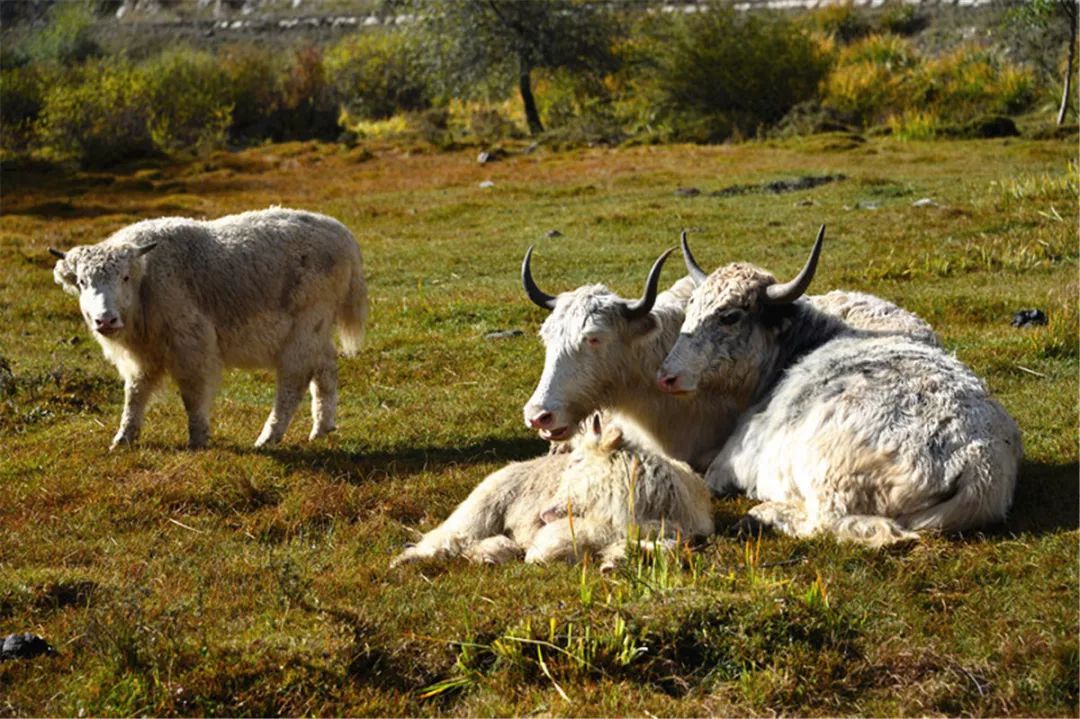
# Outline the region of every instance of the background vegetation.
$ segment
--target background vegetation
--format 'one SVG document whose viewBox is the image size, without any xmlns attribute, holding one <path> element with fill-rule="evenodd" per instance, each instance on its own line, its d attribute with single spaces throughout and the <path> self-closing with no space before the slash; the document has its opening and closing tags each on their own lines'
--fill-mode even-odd
<svg viewBox="0 0 1080 719">
<path fill-rule="evenodd" d="M 801 14 L 738 12 L 723 3 L 687 7 L 698 12 L 662 12 L 632 3 L 551 2 L 394 0 L 373 7 L 389 20 L 375 26 L 284 44 L 202 34 L 149 44 L 136 36 L 148 23 L 105 21 L 92 0 L 59 2 L 39 22 L 7 23 L 0 61 L 0 145 L 5 159 L 26 158 L 101 167 L 140 156 L 204 157 L 212 150 L 289 139 L 357 140 L 394 135 L 437 150 L 463 144 L 488 145 L 526 133 L 555 147 L 677 141 L 707 142 L 838 129 L 896 134 L 906 138 L 1016 134 L 1014 123 L 996 116 L 1031 117 L 1020 126 L 1044 132 L 1061 96 L 1061 69 L 1074 63 L 1075 36 L 1063 42 L 1057 9 L 1076 0 L 1030 0 L 984 15 L 944 46 L 928 13 L 897 1 L 871 13 L 840 4 Z M 125 43 L 114 37 L 124 27 L 132 28 Z"/>
</svg>

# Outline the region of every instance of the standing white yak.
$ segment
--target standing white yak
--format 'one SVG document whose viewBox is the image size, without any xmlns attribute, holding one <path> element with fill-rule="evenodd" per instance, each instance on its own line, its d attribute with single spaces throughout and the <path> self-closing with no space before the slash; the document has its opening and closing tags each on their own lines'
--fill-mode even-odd
<svg viewBox="0 0 1080 719">
<path fill-rule="evenodd" d="M 53 276 L 67 293 L 78 296 L 82 315 L 108 360 L 116 366 L 125 383 L 125 403 L 119 429 L 110 448 L 138 440 L 148 399 L 167 373 L 177 382 L 187 412 L 190 449 L 208 445 L 210 407 L 225 367 L 266 368 L 276 370 L 277 392 L 274 407 L 256 442 L 256 447 L 277 443 L 283 436 L 307 386 L 312 387 L 312 440 L 334 430 L 338 390 L 336 354 L 331 335 L 336 326 L 345 355 L 355 354 L 361 342 L 369 309 L 361 254 L 355 238 L 343 224 L 322 214 L 274 208 L 205 221 L 164 217 L 127 226 L 96 245 L 77 246 L 65 253 L 49 248 L 58 259 Z"/>
<path fill-rule="evenodd" d="M 571 561 L 587 553 L 600 558 L 601 569 L 611 569 L 624 555 L 627 542 L 637 526 L 641 538 L 670 541 L 711 535 L 714 530 L 709 491 L 701 478 L 684 463 L 669 458 L 626 436 L 618 426 L 602 427 L 599 413 L 572 451 L 510 464 L 486 477 L 454 511 L 448 519 L 394 559 L 391 566 L 411 561 L 462 556 L 476 563 L 501 563 L 525 554 L 525 562 Z"/>
</svg>

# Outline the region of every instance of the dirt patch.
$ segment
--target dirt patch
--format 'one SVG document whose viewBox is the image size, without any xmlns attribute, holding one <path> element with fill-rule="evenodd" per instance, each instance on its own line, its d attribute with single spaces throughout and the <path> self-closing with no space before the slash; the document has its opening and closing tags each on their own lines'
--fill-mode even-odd
<svg viewBox="0 0 1080 719">
<path fill-rule="evenodd" d="M 709 194 L 714 197 L 726 197 L 750 194 L 781 194 L 811 189 L 819 186 L 847 179 L 844 174 L 828 174 L 807 176 L 791 179 L 780 179 L 765 183 L 731 185 Z"/>
</svg>

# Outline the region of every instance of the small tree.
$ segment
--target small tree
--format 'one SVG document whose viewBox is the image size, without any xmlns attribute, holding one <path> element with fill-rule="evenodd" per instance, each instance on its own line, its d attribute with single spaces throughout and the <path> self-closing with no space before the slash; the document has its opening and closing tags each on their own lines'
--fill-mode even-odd
<svg viewBox="0 0 1080 719">
<path fill-rule="evenodd" d="M 521 96 L 530 134 L 544 131 L 531 85 L 533 70 L 563 68 L 573 71 L 605 71 L 614 63 L 611 46 L 615 31 L 613 16 L 602 4 L 569 0 L 417 0 L 411 4 L 419 19 L 425 47 L 430 48 L 433 79 L 454 94 L 467 95 L 477 86 L 493 79 L 497 82 L 514 79 Z"/>
</svg>

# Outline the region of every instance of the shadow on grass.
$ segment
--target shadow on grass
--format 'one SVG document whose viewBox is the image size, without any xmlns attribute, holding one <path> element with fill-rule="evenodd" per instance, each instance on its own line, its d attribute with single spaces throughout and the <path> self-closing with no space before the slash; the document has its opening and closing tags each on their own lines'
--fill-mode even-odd
<svg viewBox="0 0 1080 719">
<path fill-rule="evenodd" d="M 373 476 L 384 475 L 395 478 L 407 477 L 421 472 L 436 471 L 449 466 L 495 461 L 507 462 L 533 458 L 547 453 L 547 443 L 535 438 L 496 439 L 490 438 L 470 445 L 446 447 L 435 446 L 402 448 L 398 451 L 369 453 L 324 446 L 300 447 L 281 447 L 257 451 L 274 458 L 288 471 L 304 468 L 320 470 L 353 483 L 365 481 Z"/>
<path fill-rule="evenodd" d="M 94 218 L 109 215 L 126 214 L 126 212 L 116 207 L 96 205 L 77 205 L 64 201 L 49 201 L 22 208 L 8 208 L 4 213 L 11 215 L 31 215 L 46 219 L 83 219 Z"/>
<path fill-rule="evenodd" d="M 1037 462 L 1024 462 L 1021 468 L 1013 505 L 1006 522 L 995 529 L 997 533 L 1020 533 L 1043 534 L 1064 530 L 1080 529 L 1080 462 L 1056 465 Z"/>
</svg>

